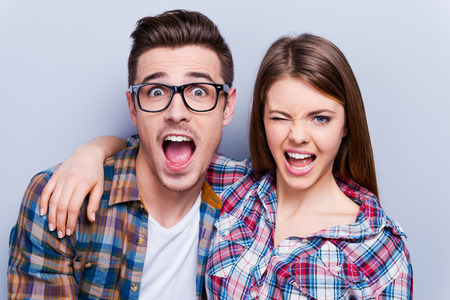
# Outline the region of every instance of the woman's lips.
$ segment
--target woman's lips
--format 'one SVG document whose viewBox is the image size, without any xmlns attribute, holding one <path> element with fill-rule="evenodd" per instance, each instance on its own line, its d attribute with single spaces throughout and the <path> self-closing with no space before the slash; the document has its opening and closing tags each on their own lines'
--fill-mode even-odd
<svg viewBox="0 0 450 300">
<path fill-rule="evenodd" d="M 299 176 L 308 174 L 312 170 L 316 156 L 313 154 L 301 153 L 289 151 L 285 151 L 285 156 L 286 166 L 289 172 L 293 174 Z"/>
</svg>

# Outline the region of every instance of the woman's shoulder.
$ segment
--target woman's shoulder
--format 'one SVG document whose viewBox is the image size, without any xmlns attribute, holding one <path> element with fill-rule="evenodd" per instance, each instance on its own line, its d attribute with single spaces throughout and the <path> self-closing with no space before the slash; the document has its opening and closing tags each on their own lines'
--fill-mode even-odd
<svg viewBox="0 0 450 300">
<path fill-rule="evenodd" d="M 349 239 L 326 239 L 314 255 L 319 262 L 317 268 L 324 268 L 323 273 L 333 275 L 337 281 L 342 280 L 342 290 L 345 295 L 357 295 L 362 299 L 372 299 L 382 295 L 395 295 L 402 299 L 409 299 L 407 295 L 410 295 L 412 290 L 412 268 L 409 253 L 401 236 L 386 227 L 374 235 L 367 236 L 363 238 L 355 240 Z M 386 299 L 397 298 L 388 296 Z"/>
<path fill-rule="evenodd" d="M 349 268 L 356 271 L 364 279 L 362 283 L 368 294 L 377 295 L 384 293 L 388 290 L 393 293 L 400 291 L 407 294 L 411 292 L 412 276 L 412 269 L 410 255 L 405 243 L 406 235 L 398 222 L 388 216 L 382 207 L 378 199 L 374 194 L 350 180 L 343 178 L 337 178 L 338 184 L 342 191 L 356 203 L 360 205 L 360 209 L 355 223 L 348 227 L 348 235 L 344 238 L 334 240 L 333 245 L 337 247 L 348 263 Z"/>
</svg>

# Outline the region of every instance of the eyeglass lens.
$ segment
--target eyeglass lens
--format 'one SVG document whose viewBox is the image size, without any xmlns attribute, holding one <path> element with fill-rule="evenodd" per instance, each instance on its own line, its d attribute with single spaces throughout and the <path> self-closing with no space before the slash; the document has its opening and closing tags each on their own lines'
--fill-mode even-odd
<svg viewBox="0 0 450 300">
<path fill-rule="evenodd" d="M 209 110 L 214 107 L 217 97 L 217 91 L 214 86 L 206 84 L 197 84 L 186 86 L 181 92 L 186 102 L 191 109 L 202 111 L 205 110 Z M 156 84 L 151 84 L 140 87 L 138 96 L 141 107 L 145 110 L 152 111 L 158 111 L 164 109 L 171 99 L 172 93 L 171 88 L 167 86 Z"/>
</svg>

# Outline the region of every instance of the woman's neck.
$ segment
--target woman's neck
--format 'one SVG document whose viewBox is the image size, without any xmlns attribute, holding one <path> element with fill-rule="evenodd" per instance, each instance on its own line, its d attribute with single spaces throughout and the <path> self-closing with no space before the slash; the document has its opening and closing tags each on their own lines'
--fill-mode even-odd
<svg viewBox="0 0 450 300">
<path fill-rule="evenodd" d="M 277 176 L 276 184 L 277 198 L 277 207 L 288 207 L 296 211 L 307 210 L 323 210 L 320 208 L 330 208 L 330 205 L 334 207 L 333 203 L 340 202 L 342 196 L 346 197 L 339 188 L 331 172 L 329 172 L 321 177 L 312 185 L 306 188 L 299 188 L 290 183 L 285 181 L 282 176 Z"/>
<path fill-rule="evenodd" d="M 321 230 L 340 225 L 349 224 L 353 223 L 360 207 L 356 204 L 340 190 L 331 172 L 328 176 L 321 178 L 313 185 L 306 189 L 296 189 L 288 183 L 277 179 L 276 185 L 277 197 L 276 228 L 273 242 L 277 245 L 287 238 L 292 236 L 301 237 L 313 234 Z"/>
</svg>

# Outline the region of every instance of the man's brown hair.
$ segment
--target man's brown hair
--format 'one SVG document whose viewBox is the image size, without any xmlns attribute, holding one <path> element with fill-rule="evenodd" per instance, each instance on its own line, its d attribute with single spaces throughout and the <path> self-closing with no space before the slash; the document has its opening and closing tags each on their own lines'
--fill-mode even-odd
<svg viewBox="0 0 450 300">
<path fill-rule="evenodd" d="M 164 47 L 175 48 L 192 45 L 197 45 L 210 49 L 216 53 L 221 64 L 221 68 L 222 76 L 226 84 L 231 87 L 234 79 L 234 70 L 233 61 L 230 49 L 221 35 L 216 25 L 207 17 L 199 12 L 183 10 L 173 10 L 151 17 L 144 17 L 137 22 L 136 28 L 131 35 L 133 42 L 128 61 L 128 85 L 136 84 L 135 79 L 138 59 L 143 53 L 151 49 L 159 47 Z"/>
</svg>

